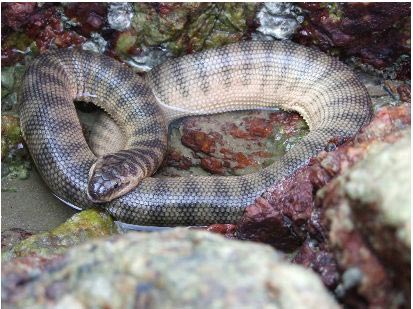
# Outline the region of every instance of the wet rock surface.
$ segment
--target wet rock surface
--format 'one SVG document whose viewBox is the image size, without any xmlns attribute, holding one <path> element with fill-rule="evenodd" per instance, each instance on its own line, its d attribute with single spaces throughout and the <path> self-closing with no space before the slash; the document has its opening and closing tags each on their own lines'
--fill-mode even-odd
<svg viewBox="0 0 413 309">
<path fill-rule="evenodd" d="M 244 295 L 234 283 L 246 278 L 250 269 L 273 268 L 264 263 L 249 264 L 246 272 L 240 259 L 248 257 L 255 248 L 239 252 L 239 256 L 210 272 L 225 274 L 229 264 L 241 277 L 232 279 L 232 290 L 226 286 L 226 275 L 211 279 L 204 271 L 194 272 L 190 261 L 201 259 L 195 254 L 183 263 L 172 259 L 152 268 L 154 256 L 147 252 L 129 247 L 135 236 L 122 236 L 95 244 L 67 253 L 69 247 L 117 232 L 111 219 L 100 213 L 81 213 L 57 229 L 31 236 L 54 227 L 75 213 L 52 197 L 36 173 L 30 173 L 32 165 L 21 137 L 17 109 L 17 93 L 24 68 L 37 54 L 56 48 L 82 48 L 109 55 L 131 66 L 138 72 L 145 72 L 169 58 L 246 39 L 292 39 L 298 43 L 318 48 L 368 73 L 359 75 L 372 97 L 374 119 L 354 140 L 321 153 L 310 161 L 309 165 L 270 189 L 249 207 L 239 224 L 215 224 L 204 229 L 231 238 L 263 242 L 290 254 L 290 261 L 313 269 L 338 300 L 347 307 L 405 307 L 409 303 L 410 277 L 410 226 L 406 220 L 410 215 L 406 206 L 406 156 L 406 133 L 410 126 L 410 3 L 267 3 L 263 4 L 221 3 L 107 3 L 2 3 L 2 249 L 4 261 L 11 260 L 7 265 L 5 303 L 26 307 L 31 304 L 49 302 L 63 306 L 88 305 L 89 299 L 97 299 L 104 304 L 157 304 L 158 295 L 171 292 L 164 282 L 164 271 L 182 267 L 190 276 L 183 279 L 181 287 L 194 278 L 215 283 L 201 291 L 173 290 L 175 305 L 196 294 L 201 305 L 243 300 Z M 187 118 L 171 126 L 170 143 L 167 157 L 156 177 L 200 175 L 240 175 L 255 172 L 270 164 L 296 143 L 307 131 L 304 121 L 296 114 L 274 111 L 270 112 L 248 112 Z M 285 264 L 287 271 L 276 273 L 276 285 L 271 282 L 255 295 L 268 295 L 267 300 L 295 306 L 298 293 L 284 294 L 283 281 L 305 279 L 306 273 L 297 274 Z M 175 239 L 173 244 L 195 248 L 199 238 L 175 236 L 168 237 L 145 235 L 135 243 L 150 245 L 150 238 Z M 82 279 L 82 271 L 93 276 L 83 282 L 84 290 L 76 290 L 70 284 Z M 104 298 L 111 293 L 108 286 L 115 291 L 125 292 L 131 299 Z M 91 255 L 96 249 L 104 261 L 101 267 L 92 263 L 98 259 Z M 143 272 L 133 278 L 123 274 L 133 268 Z M 74 260 L 81 252 L 87 254 L 79 265 Z M 213 303 L 202 302 L 205 295 L 214 295 Z M 72 283 L 62 280 L 65 271 L 71 274 Z M 231 246 L 226 242 L 218 244 L 222 250 Z M 263 286 L 245 289 L 254 293 Z M 121 264 L 111 269 L 116 258 Z M 129 257 L 145 253 L 136 260 Z M 38 288 L 36 296 L 31 287 Z M 122 259 L 123 250 L 128 255 Z"/>
<path fill-rule="evenodd" d="M 334 55 L 338 55 L 343 59 L 353 58 L 354 62 L 364 64 L 369 66 L 360 66 L 366 69 L 372 68 L 381 71 L 386 76 L 399 79 L 410 79 L 410 3 L 303 3 L 297 4 L 306 14 L 302 27 L 295 33 L 294 40 L 305 45 L 314 45 Z"/>
<path fill-rule="evenodd" d="M 210 233 L 189 231 L 184 229 L 176 229 L 168 232 L 154 233 L 132 233 L 94 242 L 72 249 L 62 256 L 45 262 L 35 258 L 33 268 L 22 265 L 28 258 L 19 259 L 15 262 L 3 265 L 2 298 L 3 305 L 24 308 L 32 306 L 98 307 L 170 308 L 175 307 L 224 307 L 309 308 L 339 308 L 335 302 L 312 272 L 286 262 L 269 247 L 251 243 L 232 241 Z"/>
<path fill-rule="evenodd" d="M 255 172 L 271 164 L 302 138 L 309 131 L 304 121 L 297 113 L 289 113 L 278 110 L 272 111 L 262 111 L 227 113 L 213 116 L 190 117 L 172 125 L 167 156 L 164 167 L 157 172 L 157 176 L 173 176 L 195 174 L 240 175 Z"/>
<path fill-rule="evenodd" d="M 297 30 L 304 19 L 301 9 L 298 6 L 291 3 L 281 2 L 268 2 L 263 4 L 256 17 L 259 26 L 253 34 L 253 38 L 259 40 L 289 39 Z"/>
<path fill-rule="evenodd" d="M 325 227 L 332 250 L 334 251 L 343 274 L 343 281 L 336 291 L 347 301 L 356 295 L 364 299 L 370 306 L 379 307 L 396 307 L 400 305 L 407 306 L 410 302 L 410 287 L 411 233 L 410 218 L 411 214 L 410 203 L 410 129 L 394 144 L 384 143 L 378 143 L 369 147 L 368 152 L 364 159 L 343 175 L 333 181 L 319 193 L 321 199 L 318 210 L 321 214 L 321 223 Z M 348 284 L 346 276 L 353 278 L 352 284 Z"/>
<path fill-rule="evenodd" d="M 153 46 L 162 45 L 168 48 L 176 55 L 198 51 L 202 49 L 221 46 L 232 42 L 236 42 L 248 35 L 249 25 L 252 21 L 255 13 L 255 4 L 251 3 L 186 3 L 182 4 L 176 3 L 137 3 L 135 6 L 135 15 L 132 21 L 132 25 L 138 32 L 138 43 L 145 46 Z"/>
<path fill-rule="evenodd" d="M 50 231 L 38 234 L 26 238 L 28 233 L 23 233 L 21 237 L 25 239 L 12 247 L 2 255 L 2 262 L 7 261 L 17 257 L 32 256 L 48 258 L 64 252 L 69 248 L 73 246 L 95 238 L 99 238 L 117 233 L 117 229 L 111 217 L 105 213 L 94 210 L 86 210 L 72 216 L 69 220 Z M 18 232 L 15 229 L 10 231 Z"/>
</svg>

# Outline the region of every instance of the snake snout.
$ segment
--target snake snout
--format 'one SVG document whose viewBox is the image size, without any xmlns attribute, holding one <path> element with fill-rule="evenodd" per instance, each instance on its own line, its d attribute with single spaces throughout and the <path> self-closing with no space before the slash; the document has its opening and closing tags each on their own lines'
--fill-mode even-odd
<svg viewBox="0 0 413 309">
<path fill-rule="evenodd" d="M 90 168 L 88 186 L 88 196 L 91 201 L 97 203 L 101 203 L 108 202 L 127 193 L 137 186 L 141 178 L 137 177 L 136 173 L 132 173 L 129 165 L 125 164 L 124 160 L 120 160 L 114 156 L 108 155 L 98 159 L 96 163 Z"/>
<path fill-rule="evenodd" d="M 96 176 L 89 179 L 88 189 L 88 193 L 89 197 L 93 202 L 98 203 L 108 202 L 117 197 L 117 191 L 121 189 L 124 186 L 119 181 L 113 180 L 106 180 L 102 177 Z"/>
</svg>

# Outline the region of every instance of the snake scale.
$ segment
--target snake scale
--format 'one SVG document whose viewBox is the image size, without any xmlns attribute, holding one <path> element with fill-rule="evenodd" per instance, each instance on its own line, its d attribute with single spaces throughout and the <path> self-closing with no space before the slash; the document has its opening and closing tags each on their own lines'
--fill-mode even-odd
<svg viewBox="0 0 413 309">
<path fill-rule="evenodd" d="M 96 202 L 108 201 L 98 205 L 124 223 L 164 226 L 173 225 L 202 225 L 214 223 L 234 223 L 241 217 L 245 208 L 273 184 L 290 175 L 335 139 L 352 137 L 371 120 L 371 101 L 365 88 L 352 71 L 341 62 L 318 51 L 285 41 L 267 42 L 247 41 L 172 59 L 152 69 L 143 79 L 124 65 L 108 57 L 90 52 L 75 50 L 59 50 L 46 53 L 36 58 L 26 70 L 20 95 L 21 128 L 33 159 L 44 180 L 56 196 L 68 204 L 81 209 L 97 206 Z M 166 149 L 168 125 L 172 120 L 187 115 L 208 114 L 228 111 L 270 108 L 274 106 L 300 113 L 309 126 L 310 132 L 280 159 L 260 172 L 244 176 L 155 178 L 150 177 L 161 163 Z M 126 144 L 123 150 L 97 158 L 86 143 L 74 105 L 74 100 L 88 101 L 100 106 L 114 119 L 124 136 Z"/>
</svg>

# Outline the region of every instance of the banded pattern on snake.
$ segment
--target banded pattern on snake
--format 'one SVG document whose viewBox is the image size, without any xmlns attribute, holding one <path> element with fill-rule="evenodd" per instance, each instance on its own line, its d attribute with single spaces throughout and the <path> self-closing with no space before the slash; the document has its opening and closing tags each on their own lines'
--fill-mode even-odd
<svg viewBox="0 0 413 309">
<path fill-rule="evenodd" d="M 163 226 L 172 225 L 199 225 L 236 222 L 247 207 L 270 186 L 297 170 L 335 138 L 351 138 L 371 119 L 371 101 L 365 88 L 352 71 L 341 62 L 322 53 L 287 41 L 273 42 L 250 41 L 230 45 L 170 60 L 150 71 L 143 79 L 127 67 L 108 57 L 84 51 L 60 50 L 47 53 L 35 59 L 26 71 L 20 96 L 21 127 L 31 154 L 44 180 L 57 197 L 69 204 L 82 209 L 96 206 L 96 202 L 108 201 L 100 205 L 116 218 L 126 223 Z M 300 112 L 311 131 L 278 161 L 257 173 L 243 176 L 154 178 L 150 176 L 161 163 L 166 149 L 168 124 L 174 119 L 187 115 L 207 114 L 238 110 L 276 107 Z M 107 111 L 119 126 L 126 142 L 124 150 L 97 158 L 87 145 L 73 103 L 74 99 L 92 102 Z"/>
</svg>

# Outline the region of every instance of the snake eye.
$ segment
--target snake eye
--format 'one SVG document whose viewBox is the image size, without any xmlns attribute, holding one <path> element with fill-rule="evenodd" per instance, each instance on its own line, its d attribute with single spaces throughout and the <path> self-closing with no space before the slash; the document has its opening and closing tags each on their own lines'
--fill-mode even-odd
<svg viewBox="0 0 413 309">
<path fill-rule="evenodd" d="M 119 184 L 117 183 L 114 184 L 114 189 L 118 188 L 119 186 Z"/>
</svg>

